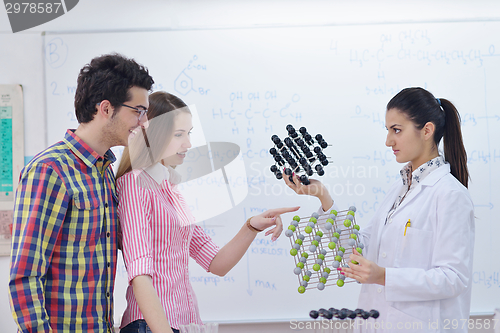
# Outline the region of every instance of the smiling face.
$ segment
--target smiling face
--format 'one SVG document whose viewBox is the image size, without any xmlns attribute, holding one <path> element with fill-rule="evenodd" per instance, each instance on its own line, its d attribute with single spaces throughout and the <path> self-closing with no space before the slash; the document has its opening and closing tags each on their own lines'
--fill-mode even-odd
<svg viewBox="0 0 500 333">
<path fill-rule="evenodd" d="M 414 169 L 431 159 L 438 156 L 437 149 L 433 149 L 433 141 L 434 127 L 433 123 L 427 123 L 421 130 L 417 129 L 414 123 L 408 119 L 406 115 L 398 110 L 393 108 L 386 112 L 386 127 L 388 131 L 386 142 L 386 146 L 391 147 L 396 157 L 397 162 L 402 163 L 411 162 Z"/>
<path fill-rule="evenodd" d="M 174 123 L 173 134 L 167 147 L 163 155 L 163 159 L 162 160 L 164 165 L 176 166 L 182 164 L 184 160 L 187 150 L 191 147 L 190 138 L 190 133 L 192 129 L 192 115 L 187 112 L 180 112 L 175 118 Z"/>
<path fill-rule="evenodd" d="M 123 146 L 127 146 L 130 138 L 131 138 L 139 131 L 141 127 L 147 127 L 148 120 L 146 115 L 140 117 L 138 112 L 131 108 L 123 106 L 114 106 L 114 113 L 105 128 L 106 132 L 106 138 L 109 142 L 111 147 L 119 145 Z M 131 87 L 129 90 L 130 99 L 123 104 L 127 105 L 140 110 L 147 109 L 149 105 L 148 98 L 148 92 L 146 89 L 137 87 Z"/>
</svg>

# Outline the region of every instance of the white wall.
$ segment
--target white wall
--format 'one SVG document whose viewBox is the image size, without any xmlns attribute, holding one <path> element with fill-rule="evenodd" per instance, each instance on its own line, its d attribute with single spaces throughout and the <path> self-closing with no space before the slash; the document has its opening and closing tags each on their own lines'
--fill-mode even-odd
<svg viewBox="0 0 500 333">
<path fill-rule="evenodd" d="M 47 146 L 46 138 L 45 95 L 43 68 L 42 32 L 85 32 L 124 31 L 176 29 L 201 29 L 281 26 L 339 25 L 381 23 L 500 20 L 500 2 L 492 0 L 465 1 L 447 0 L 438 2 L 429 0 L 339 1 L 286 1 L 214 0 L 210 1 L 194 0 L 165 1 L 161 0 L 87 0 L 79 2 L 73 10 L 55 20 L 21 33 L 12 34 L 5 9 L 0 9 L 0 84 L 18 83 L 23 85 L 25 108 L 25 155 L 30 157 Z M 16 331 L 10 312 L 7 291 L 9 261 L 8 257 L 2 257 L 0 263 L 0 295 L 0 317 L 3 324 L 2 332 L 12 332 Z M 274 330 L 275 326 L 264 327 L 261 325 L 253 329 L 259 331 Z"/>
</svg>

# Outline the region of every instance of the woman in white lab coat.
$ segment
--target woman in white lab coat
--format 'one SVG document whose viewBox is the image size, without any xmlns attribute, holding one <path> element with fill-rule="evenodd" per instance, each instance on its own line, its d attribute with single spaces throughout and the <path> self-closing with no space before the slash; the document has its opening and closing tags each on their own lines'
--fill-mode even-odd
<svg viewBox="0 0 500 333">
<path fill-rule="evenodd" d="M 467 189 L 469 175 L 466 162 L 466 155 L 462 139 L 459 114 L 451 102 L 445 99 L 437 99 L 429 92 L 421 88 L 407 88 L 398 93 L 387 105 L 386 120 L 387 135 L 386 146 L 391 147 L 399 163 L 407 163 L 401 171 L 401 178 L 392 186 L 377 212 L 366 228 L 362 229 L 360 241 L 365 245 L 362 256 L 355 251 L 349 258 L 360 264 L 342 268 L 340 273 L 363 284 L 359 299 L 359 309 L 378 309 L 381 315 L 377 320 L 359 321 L 358 331 L 367 332 L 373 331 L 436 332 L 467 332 L 471 297 L 473 249 L 474 245 L 474 218 L 473 205 Z M 319 182 L 312 179 L 310 185 L 301 185 L 295 175 L 293 183 L 286 179 L 287 185 L 299 194 L 306 194 L 319 197 L 324 212 L 329 212 L 334 203 L 325 187 Z M 438 146 L 442 137 L 444 141 L 444 157 L 439 154 Z"/>
</svg>

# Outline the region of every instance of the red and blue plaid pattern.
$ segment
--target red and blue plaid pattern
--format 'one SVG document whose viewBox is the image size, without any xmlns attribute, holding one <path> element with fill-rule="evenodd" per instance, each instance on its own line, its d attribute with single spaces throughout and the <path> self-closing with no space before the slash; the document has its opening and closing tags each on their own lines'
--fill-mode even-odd
<svg viewBox="0 0 500 333">
<path fill-rule="evenodd" d="M 22 171 L 15 200 L 10 278 L 9 286 L 12 314 L 21 332 L 102 332 L 113 331 L 113 295 L 117 256 L 117 205 L 114 174 L 110 165 L 116 159 L 110 150 L 102 158 L 69 129 L 64 139 L 37 155 Z"/>
</svg>

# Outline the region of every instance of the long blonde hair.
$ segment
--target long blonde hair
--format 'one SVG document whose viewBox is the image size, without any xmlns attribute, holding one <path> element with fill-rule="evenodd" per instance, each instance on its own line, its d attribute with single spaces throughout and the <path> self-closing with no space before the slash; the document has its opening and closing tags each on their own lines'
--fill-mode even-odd
<svg viewBox="0 0 500 333">
<path fill-rule="evenodd" d="M 143 127 L 141 132 L 135 135 L 129 143 L 129 146 L 124 149 L 118 169 L 116 177 L 117 179 L 123 175 L 135 169 L 142 169 L 160 161 L 167 147 L 171 140 L 173 133 L 174 121 L 178 114 L 182 112 L 190 112 L 186 104 L 178 97 L 163 91 L 159 91 L 149 95 L 149 108 L 147 114 L 149 125 L 146 130 Z"/>
</svg>

